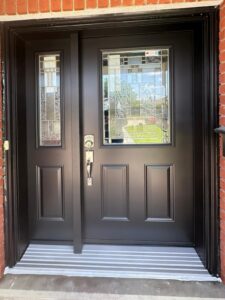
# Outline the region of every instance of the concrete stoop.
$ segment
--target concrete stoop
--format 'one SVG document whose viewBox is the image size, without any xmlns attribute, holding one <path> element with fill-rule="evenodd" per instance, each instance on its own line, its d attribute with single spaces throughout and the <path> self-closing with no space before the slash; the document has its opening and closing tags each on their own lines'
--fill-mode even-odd
<svg viewBox="0 0 225 300">
<path fill-rule="evenodd" d="M 94 294 L 86 293 L 53 292 L 47 291 L 34 291 L 14 290 L 10 290 L 2 289 L 0 292 L 0 300 L 10 300 L 14 299 L 19 300 L 37 300 L 35 299 L 42 300 L 99 300 L 204 300 L 211 300 L 214 298 L 187 297 L 164 296 L 138 295 L 126 295 L 104 294 L 100 294 L 92 293 Z M 219 299 L 225 299 L 224 297 Z"/>
<path fill-rule="evenodd" d="M 200 300 L 225 299 L 225 286 L 220 282 L 208 282 L 168 280 L 131 279 L 76 277 L 57 276 L 35 275 L 5 275 L 0 282 L 0 300 L 29 300 L 71 300 L 157 300 Z"/>
</svg>

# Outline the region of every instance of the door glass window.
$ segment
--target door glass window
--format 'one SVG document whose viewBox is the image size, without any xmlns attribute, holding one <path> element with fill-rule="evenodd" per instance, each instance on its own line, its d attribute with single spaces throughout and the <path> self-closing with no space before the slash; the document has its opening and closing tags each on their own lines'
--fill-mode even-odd
<svg viewBox="0 0 225 300">
<path fill-rule="evenodd" d="M 39 70 L 39 81 L 38 106 L 39 112 L 39 146 L 61 146 L 61 103 L 60 80 L 60 53 L 57 54 L 46 54 L 38 56 Z"/>
<path fill-rule="evenodd" d="M 167 144 L 171 143 L 170 87 L 169 66 L 169 49 L 137 49 L 122 51 L 102 51 L 102 83 L 103 105 L 103 138 L 104 144 Z"/>
</svg>

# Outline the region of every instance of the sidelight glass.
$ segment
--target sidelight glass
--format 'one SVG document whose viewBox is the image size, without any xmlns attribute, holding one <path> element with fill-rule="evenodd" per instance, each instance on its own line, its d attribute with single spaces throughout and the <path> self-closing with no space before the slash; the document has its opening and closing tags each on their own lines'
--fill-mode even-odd
<svg viewBox="0 0 225 300">
<path fill-rule="evenodd" d="M 103 106 L 103 140 L 105 145 L 110 144 L 167 144 L 171 143 L 170 85 L 169 67 L 170 49 L 147 49 L 139 49 L 102 51 L 102 84 Z"/>
<path fill-rule="evenodd" d="M 39 142 L 40 146 L 61 146 L 61 91 L 60 86 L 61 82 L 60 73 L 60 53 L 54 54 L 42 54 L 38 56 L 39 70 L 39 97 L 38 101 L 39 111 Z"/>
</svg>

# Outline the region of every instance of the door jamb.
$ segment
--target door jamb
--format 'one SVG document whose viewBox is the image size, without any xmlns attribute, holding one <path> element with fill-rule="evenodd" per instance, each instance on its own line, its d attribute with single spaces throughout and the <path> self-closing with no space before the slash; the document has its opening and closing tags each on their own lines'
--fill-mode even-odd
<svg viewBox="0 0 225 300">
<path fill-rule="evenodd" d="M 218 162 L 219 153 L 218 140 L 213 131 L 218 125 L 218 62 L 217 58 L 218 40 L 218 10 L 210 8 L 203 8 L 199 9 L 190 9 L 153 14 L 149 14 L 117 16 L 95 17 L 88 19 L 37 21 L 35 24 L 31 21 L 25 21 L 11 22 L 4 24 L 4 69 L 6 85 L 5 89 L 6 99 L 5 109 L 6 115 L 6 138 L 10 141 L 12 146 L 10 150 L 7 154 L 6 172 L 7 178 L 7 202 L 5 206 L 6 234 L 6 253 L 9 253 L 7 260 L 7 265 L 12 266 L 18 261 L 16 242 L 17 240 L 16 233 L 17 228 L 16 205 L 16 197 L 18 189 L 17 174 L 16 146 L 17 142 L 13 128 L 15 128 L 15 113 L 12 108 L 15 102 L 16 92 L 16 88 L 12 85 L 13 71 L 15 66 L 12 62 L 15 55 L 15 39 L 29 33 L 29 31 L 45 30 L 50 31 L 62 30 L 66 31 L 75 31 L 90 27 L 94 28 L 103 26 L 107 27 L 114 26 L 120 27 L 122 20 L 126 26 L 135 22 L 151 24 L 160 24 L 180 22 L 200 22 L 203 24 L 205 52 L 204 67 L 205 76 L 204 93 L 205 124 L 204 141 L 204 168 L 205 172 L 204 193 L 205 209 L 204 213 L 205 217 L 205 223 L 204 234 L 206 247 L 206 267 L 213 275 L 217 275 L 219 271 L 219 260 L 218 256 L 219 252 L 219 204 L 218 193 L 219 189 Z M 81 220 L 78 220 L 78 224 L 74 224 L 74 230 L 79 231 L 77 243 L 81 245 L 77 248 L 77 252 L 81 251 L 82 241 Z M 77 34 L 72 33 L 72 37 L 71 50 L 79 53 L 78 48 L 74 46 L 74 42 L 78 38 Z M 72 78 L 77 80 L 75 86 L 79 86 L 78 79 L 79 69 L 78 64 L 72 74 Z M 80 111 L 79 102 L 72 107 L 73 114 Z M 79 197 L 81 192 L 73 190 L 74 196 Z M 75 157 L 73 162 L 80 163 L 80 157 Z M 74 88 L 73 91 L 79 99 L 79 91 Z M 75 66 L 76 62 L 72 60 L 72 66 Z M 78 183 L 82 183 L 78 177 L 77 177 Z M 82 208 L 80 207 L 74 207 L 74 210 Z M 80 146 L 82 142 L 80 139 Z M 76 128 L 75 124 L 72 125 Z"/>
</svg>

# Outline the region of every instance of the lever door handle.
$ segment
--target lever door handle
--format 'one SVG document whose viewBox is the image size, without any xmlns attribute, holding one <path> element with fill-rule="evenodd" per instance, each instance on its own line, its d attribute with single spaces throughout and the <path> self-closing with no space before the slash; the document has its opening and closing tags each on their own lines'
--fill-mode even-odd
<svg viewBox="0 0 225 300">
<path fill-rule="evenodd" d="M 87 150 L 86 153 L 86 162 L 87 178 L 87 184 L 88 186 L 92 186 L 92 172 L 94 159 L 93 150 Z"/>
<path fill-rule="evenodd" d="M 88 178 L 91 178 L 92 168 L 92 163 L 88 158 L 87 163 L 87 174 Z"/>
</svg>

